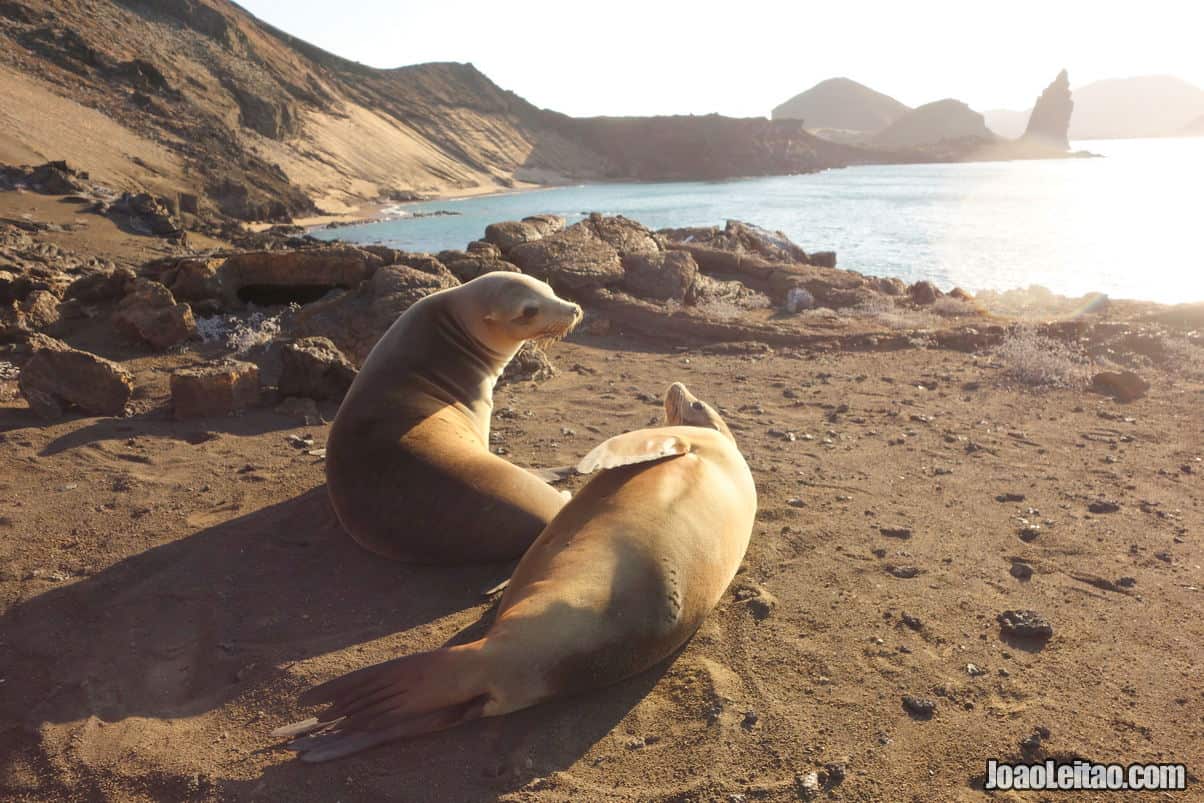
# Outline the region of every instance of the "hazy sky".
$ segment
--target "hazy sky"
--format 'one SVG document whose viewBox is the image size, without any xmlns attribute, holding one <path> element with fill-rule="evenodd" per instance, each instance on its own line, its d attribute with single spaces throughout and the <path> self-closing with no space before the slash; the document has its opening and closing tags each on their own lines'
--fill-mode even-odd
<svg viewBox="0 0 1204 803">
<path fill-rule="evenodd" d="M 242 0 L 241 5 L 277 27 L 344 57 L 379 68 L 433 61 L 471 62 L 497 83 L 540 106 L 575 115 L 635 115 L 718 112 L 736 116 L 766 116 L 772 107 L 827 77 L 846 75 L 913 106 L 952 96 L 978 109 L 1027 108 L 1062 66 L 1068 68 L 1074 87 L 1101 78 L 1170 73 L 1204 87 L 1204 48 L 1200 41 L 1201 11 L 1193 0 L 1145 0 L 1139 3 L 1011 0 L 1005 3 L 943 2 L 762 2 L 755 0 L 722 3 L 607 0 L 595 3 L 434 0 Z"/>
</svg>

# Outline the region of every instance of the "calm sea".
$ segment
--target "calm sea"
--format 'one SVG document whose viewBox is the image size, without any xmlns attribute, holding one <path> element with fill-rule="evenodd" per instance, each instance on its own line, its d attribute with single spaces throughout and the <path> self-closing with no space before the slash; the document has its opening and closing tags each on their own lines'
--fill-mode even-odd
<svg viewBox="0 0 1204 803">
<path fill-rule="evenodd" d="M 376 223 L 315 232 L 317 236 L 424 251 L 460 248 L 481 237 L 486 224 L 538 213 L 560 214 L 572 221 L 591 211 L 629 216 L 652 228 L 723 224 L 729 217 L 783 231 L 807 250 L 836 250 L 840 266 L 869 274 L 931 280 L 944 288 L 1007 289 L 1038 284 L 1068 296 L 1097 290 L 1113 297 L 1175 302 L 1204 300 L 1204 138 L 1076 142 L 1074 147 L 1100 154 L 1105 158 L 1023 162 L 855 167 L 807 175 L 711 182 L 582 185 L 467 199 L 407 204 L 396 208 L 401 217 Z M 412 217 L 413 212 L 456 211 L 456 216 Z"/>
</svg>

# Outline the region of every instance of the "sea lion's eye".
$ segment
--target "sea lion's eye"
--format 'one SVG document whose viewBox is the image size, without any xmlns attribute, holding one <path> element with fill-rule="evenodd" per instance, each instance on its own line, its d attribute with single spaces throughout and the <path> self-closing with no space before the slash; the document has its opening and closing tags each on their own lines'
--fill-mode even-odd
<svg viewBox="0 0 1204 803">
<path fill-rule="evenodd" d="M 520 317 L 524 320 L 529 320 L 535 317 L 539 309 L 537 305 L 527 305 L 522 309 Z"/>
<path fill-rule="evenodd" d="M 704 411 L 704 406 L 701 401 L 694 401 L 691 405 L 691 409 L 698 411 Z"/>
</svg>

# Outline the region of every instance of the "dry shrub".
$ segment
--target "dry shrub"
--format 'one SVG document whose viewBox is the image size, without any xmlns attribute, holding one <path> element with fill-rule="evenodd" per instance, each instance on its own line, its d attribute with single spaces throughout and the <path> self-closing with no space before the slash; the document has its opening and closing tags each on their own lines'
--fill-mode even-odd
<svg viewBox="0 0 1204 803">
<path fill-rule="evenodd" d="M 220 315 L 197 319 L 197 332 L 201 340 L 206 343 L 221 342 L 230 350 L 240 354 L 258 346 L 266 345 L 279 336 L 282 330 L 282 319 L 295 309 L 293 304 L 285 310 L 270 316 L 258 311 L 244 317 L 233 315 Z"/>
<path fill-rule="evenodd" d="M 750 290 L 735 297 L 727 296 L 701 299 L 692 308 L 706 315 L 719 319 L 729 319 L 741 316 L 746 311 L 772 308 L 772 303 L 769 297 L 759 292 Z M 668 312 L 672 313 L 682 308 L 679 303 L 670 301 L 666 305 Z"/>
<path fill-rule="evenodd" d="M 872 296 L 856 306 L 839 310 L 842 317 L 872 321 L 895 330 L 914 330 L 935 328 L 940 326 L 940 320 L 929 312 L 898 305 L 891 298 L 884 296 Z"/>
<path fill-rule="evenodd" d="M 1063 342 L 1040 335 L 1033 328 L 1025 326 L 1016 329 L 1009 333 L 994 351 L 993 356 L 1000 364 L 1006 376 L 1022 384 L 1033 387 L 1082 388 L 1089 382 L 1092 372 L 1091 362 L 1087 357 Z"/>
<path fill-rule="evenodd" d="M 951 296 L 942 296 L 934 301 L 930 308 L 931 312 L 941 317 L 975 316 L 981 314 L 978 306 L 971 302 Z"/>
</svg>

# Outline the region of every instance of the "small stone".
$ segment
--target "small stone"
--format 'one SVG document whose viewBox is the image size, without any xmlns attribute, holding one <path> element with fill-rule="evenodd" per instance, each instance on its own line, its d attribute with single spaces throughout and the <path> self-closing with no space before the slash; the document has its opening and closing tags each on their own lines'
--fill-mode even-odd
<svg viewBox="0 0 1204 803">
<path fill-rule="evenodd" d="M 1031 578 L 1033 574 L 1033 569 L 1031 565 L 1020 561 L 1015 561 L 1011 566 L 1010 571 L 1010 575 L 1020 580 L 1027 580 Z"/>
<path fill-rule="evenodd" d="M 966 673 L 972 677 L 977 677 L 986 674 L 986 671 L 982 669 L 975 664 L 971 663 L 967 663 L 965 667 Z"/>
<path fill-rule="evenodd" d="M 758 714 L 753 710 L 748 710 L 743 714 L 742 726 L 747 729 L 754 727 L 759 720 Z"/>
<path fill-rule="evenodd" d="M 1043 640 L 1049 639 L 1053 634 L 1053 628 L 1049 621 L 1036 611 L 1025 609 L 1003 611 L 997 618 L 1003 632 L 1021 638 Z"/>
<path fill-rule="evenodd" d="M 920 631 L 923 627 L 922 621 L 918 618 L 904 611 L 901 615 L 902 622 L 908 627 L 914 631 Z"/>
<path fill-rule="evenodd" d="M 1130 588 L 1136 585 L 1136 578 L 1129 576 L 1123 576 L 1116 581 L 1116 585 L 1125 588 Z"/>
<path fill-rule="evenodd" d="M 898 526 L 900 527 L 880 527 L 879 530 L 883 536 L 901 539 L 910 539 L 914 533 L 910 528 Z"/>
<path fill-rule="evenodd" d="M 1116 512 L 1120 510 L 1120 506 L 1117 502 L 1108 500 L 1095 500 L 1088 504 L 1088 511 L 1094 514 L 1106 514 Z"/>
<path fill-rule="evenodd" d="M 1001 493 L 995 497 L 996 501 L 1003 503 L 1023 502 L 1026 497 L 1024 494 L 1008 492 L 1009 493 Z"/>
<path fill-rule="evenodd" d="M 805 800 L 809 800 L 819 795 L 821 791 L 821 786 L 819 780 L 818 772 L 812 771 L 798 777 L 797 784 L 798 795 Z"/>
<path fill-rule="evenodd" d="M 905 710 L 910 714 L 918 718 L 925 719 L 930 719 L 936 711 L 936 702 L 930 699 L 916 697 L 912 695 L 904 695 L 902 699 L 902 703 Z"/>
<path fill-rule="evenodd" d="M 806 506 L 806 502 L 802 499 L 797 497 L 787 500 L 787 504 L 792 507 L 801 508 Z"/>
<path fill-rule="evenodd" d="M 1029 526 L 1020 528 L 1018 531 L 1018 535 L 1021 540 L 1027 542 L 1032 542 L 1040 535 L 1040 527 L 1036 525 L 1031 525 Z"/>
<path fill-rule="evenodd" d="M 895 577 L 902 579 L 908 579 L 915 578 L 923 571 L 917 567 L 909 565 L 897 566 L 888 564 L 885 568 L 888 573 Z"/>
</svg>

